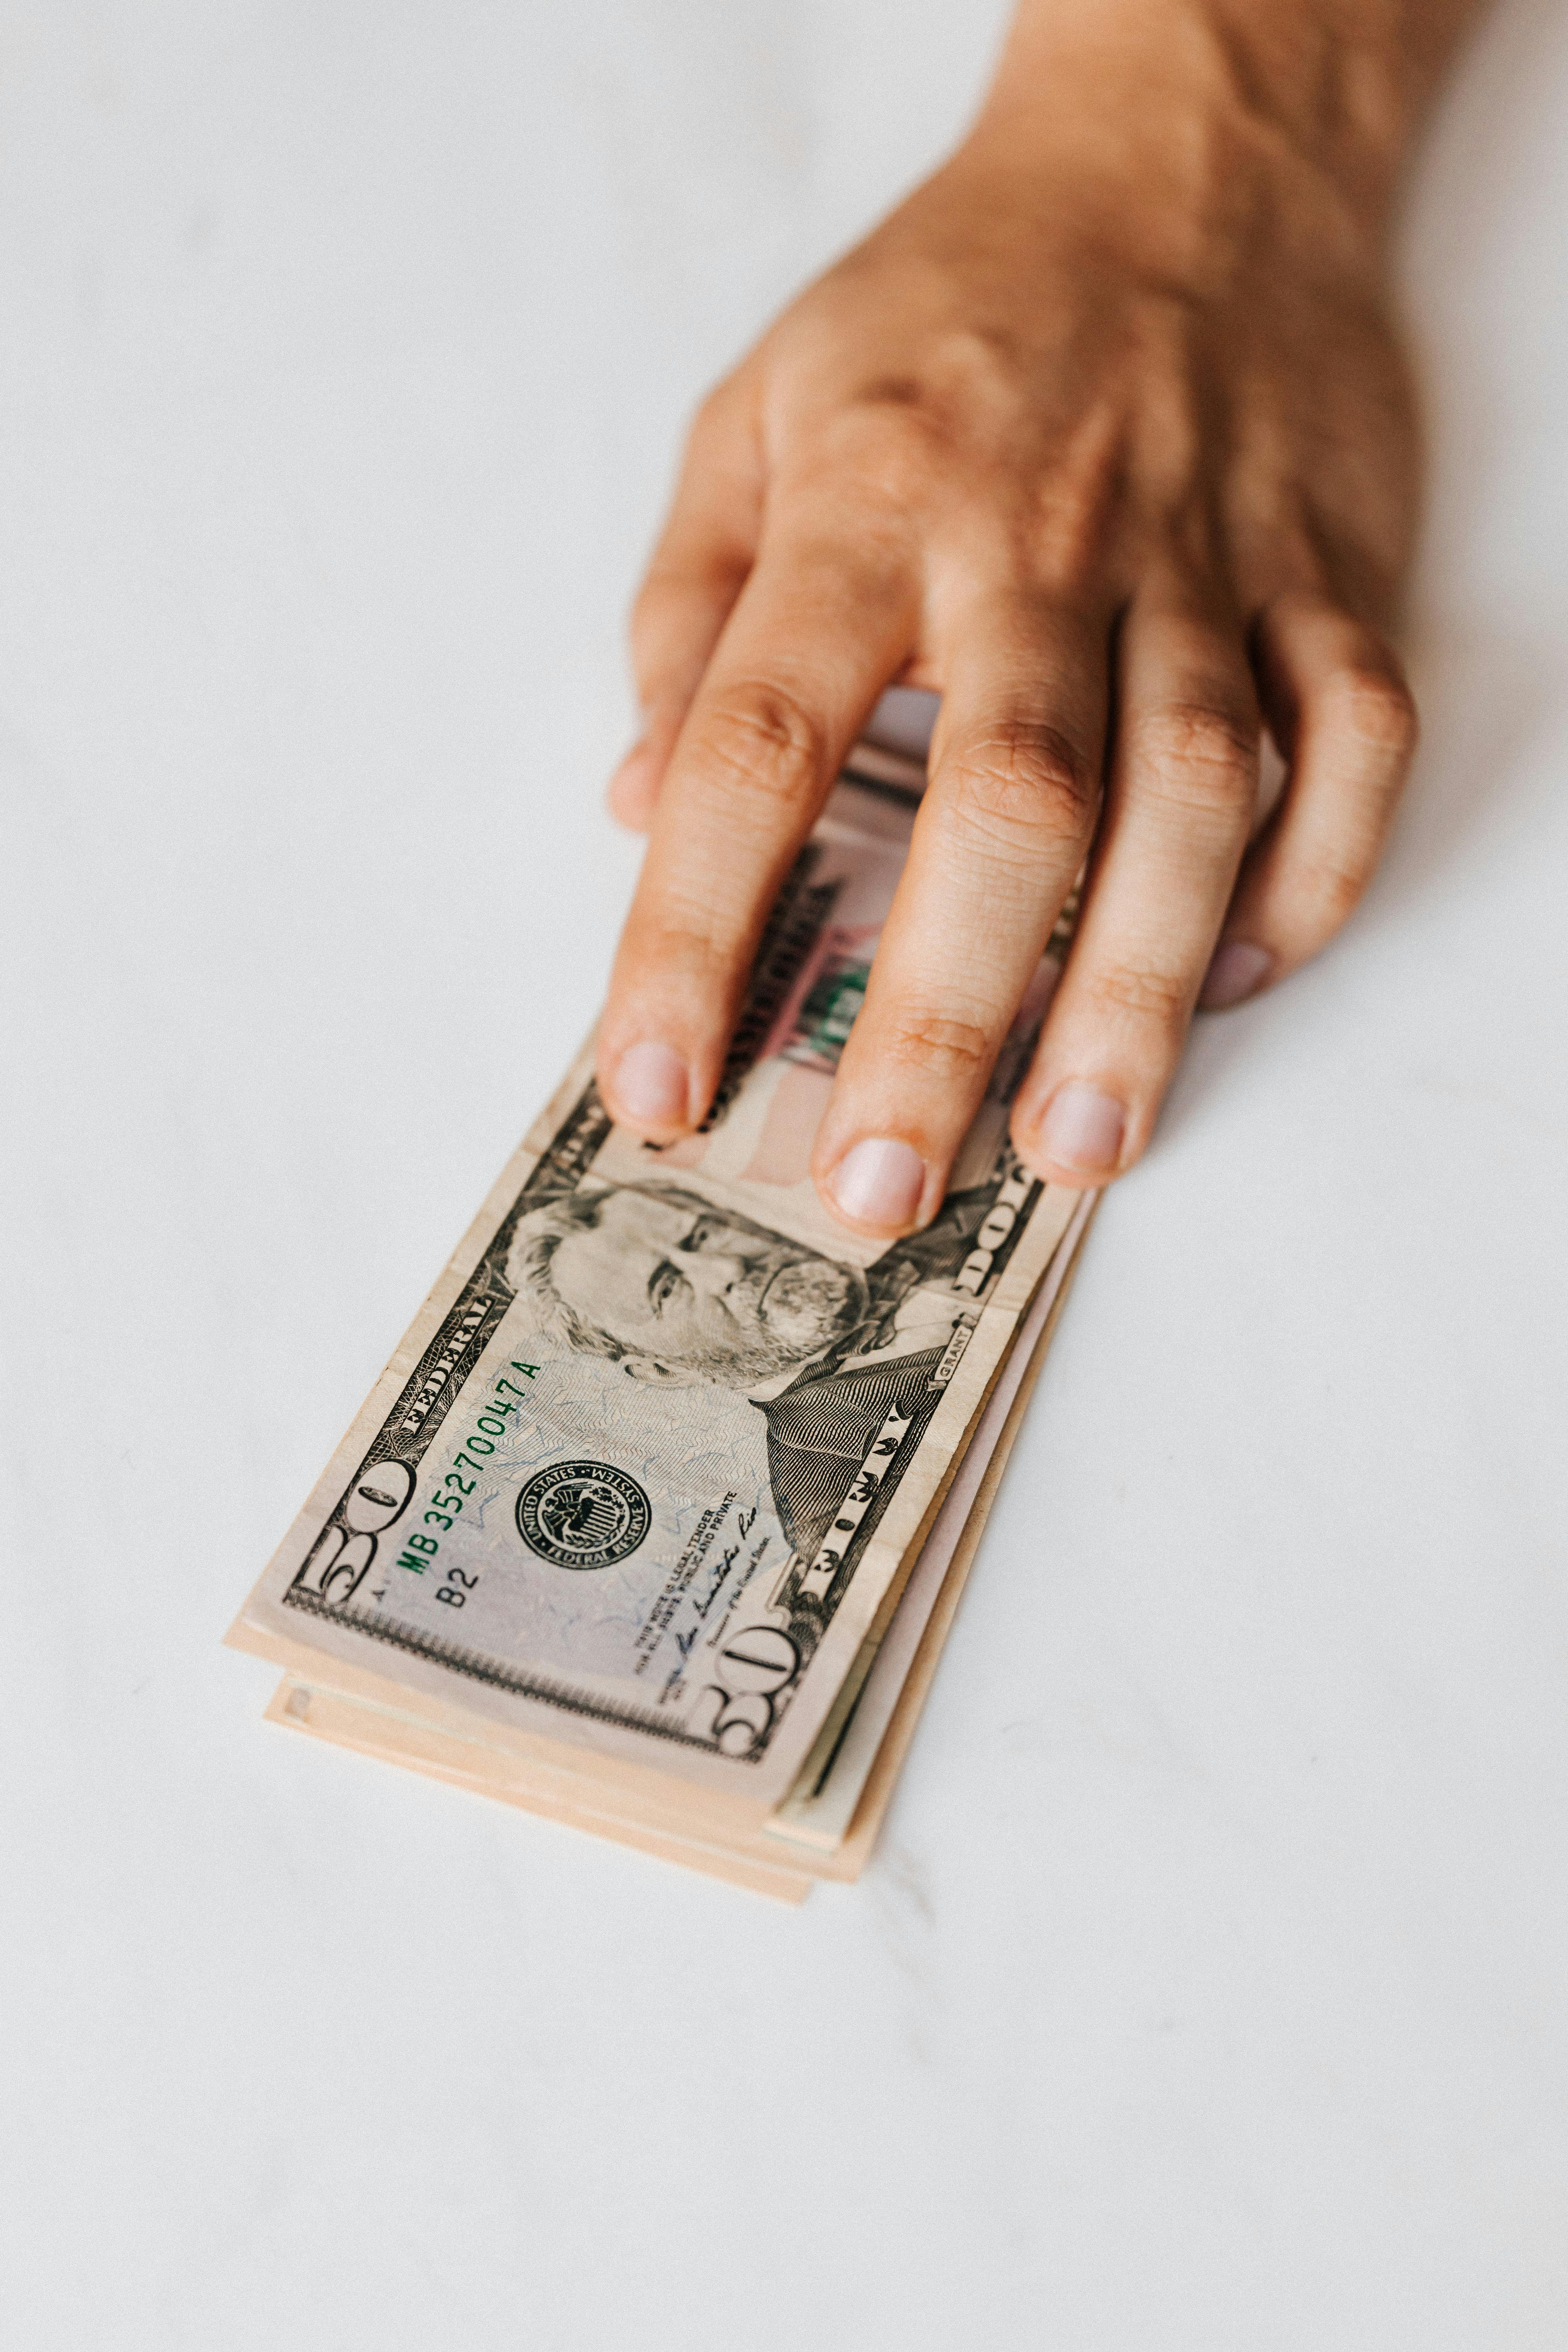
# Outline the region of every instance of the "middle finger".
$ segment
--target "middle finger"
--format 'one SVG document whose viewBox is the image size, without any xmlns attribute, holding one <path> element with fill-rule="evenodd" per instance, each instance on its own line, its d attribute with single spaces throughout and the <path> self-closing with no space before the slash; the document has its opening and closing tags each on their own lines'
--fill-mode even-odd
<svg viewBox="0 0 1568 2352">
<path fill-rule="evenodd" d="M 879 944 L 866 1000 L 846 1047 L 814 1159 L 814 1175 L 837 1214 L 859 1230 L 888 1234 L 927 1222 L 942 1200 L 952 1160 L 976 1110 L 996 1055 L 1087 850 L 1099 798 L 1107 700 L 1106 615 L 1017 590 L 980 594 L 952 616 L 950 650 L 939 648 L 944 694 L 928 787 L 894 906 Z"/>
</svg>

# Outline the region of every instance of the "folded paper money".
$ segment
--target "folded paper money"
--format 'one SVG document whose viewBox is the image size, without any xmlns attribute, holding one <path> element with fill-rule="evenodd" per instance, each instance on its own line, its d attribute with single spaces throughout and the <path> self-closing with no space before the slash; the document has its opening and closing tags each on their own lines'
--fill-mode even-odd
<svg viewBox="0 0 1568 2352">
<path fill-rule="evenodd" d="M 794 1901 L 818 1877 L 854 1877 L 870 1851 L 1093 1207 L 1092 1197 L 1041 1184 L 1007 1143 L 1008 1102 L 1029 1058 L 1068 936 L 1064 921 L 1015 1022 L 936 1219 L 924 1232 L 882 1247 L 847 1233 L 826 1213 L 808 1177 L 812 1144 L 904 861 L 923 772 L 905 754 L 858 746 L 773 910 L 713 1110 L 698 1136 L 659 1150 L 613 1127 L 593 1082 L 592 1040 L 496 1186 L 229 1633 L 230 1643 L 285 1668 L 268 1718 Z"/>
</svg>

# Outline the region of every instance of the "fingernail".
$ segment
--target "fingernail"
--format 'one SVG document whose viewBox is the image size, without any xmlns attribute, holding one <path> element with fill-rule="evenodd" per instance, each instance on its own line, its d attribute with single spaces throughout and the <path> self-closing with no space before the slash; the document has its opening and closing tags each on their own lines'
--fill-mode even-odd
<svg viewBox="0 0 1568 2352">
<path fill-rule="evenodd" d="M 1095 1177 L 1113 1172 L 1120 1155 L 1125 1127 L 1124 1108 L 1111 1097 L 1087 1082 L 1068 1081 L 1060 1086 L 1051 1097 L 1037 1132 L 1037 1146 L 1043 1157 L 1058 1165 Z"/>
<path fill-rule="evenodd" d="M 1211 961 L 1198 1001 L 1203 1009 L 1222 1009 L 1238 1003 L 1259 988 L 1272 969 L 1273 958 L 1267 950 L 1253 943 L 1234 940 L 1220 947 Z"/>
<path fill-rule="evenodd" d="M 689 1087 L 687 1066 L 679 1054 L 662 1042 L 644 1041 L 626 1049 L 616 1066 L 614 1086 L 615 1101 L 620 1115 L 635 1124 L 658 1128 L 682 1125 L 687 1116 Z"/>
<path fill-rule="evenodd" d="M 921 1155 L 907 1142 L 895 1139 L 867 1139 L 849 1150 L 828 1181 L 835 1201 L 847 1216 L 868 1224 L 898 1228 L 909 1223 L 918 1210 L 924 1188 L 925 1168 Z"/>
</svg>

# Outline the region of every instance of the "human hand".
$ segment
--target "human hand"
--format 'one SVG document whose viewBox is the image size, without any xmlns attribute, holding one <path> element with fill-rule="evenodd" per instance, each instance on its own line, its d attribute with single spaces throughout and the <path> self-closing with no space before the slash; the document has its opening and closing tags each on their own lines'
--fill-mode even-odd
<svg viewBox="0 0 1568 2352">
<path fill-rule="evenodd" d="M 698 416 L 671 516 L 637 602 L 632 638 L 646 730 L 611 787 L 616 813 L 652 834 L 600 1031 L 600 1085 L 623 1123 L 661 1143 L 692 1129 L 710 1105 L 767 908 L 882 688 L 899 678 L 943 697 L 909 862 L 817 1139 L 812 1174 L 834 1212 L 860 1232 L 888 1235 L 926 1222 L 1063 900 L 1093 847 L 1077 938 L 1012 1117 L 1015 1148 L 1045 1178 L 1096 1185 L 1128 1169 L 1145 1148 L 1195 1004 L 1230 1004 L 1294 971 L 1342 925 L 1375 866 L 1415 743 L 1415 710 L 1384 629 L 1413 535 L 1417 471 L 1411 400 L 1382 284 L 1382 193 L 1260 121 L 1201 60 L 1131 83 L 1072 53 L 1052 59 L 1050 116 L 995 101 L 959 155 L 784 314 Z M 1289 770 L 1279 805 L 1254 841 L 1261 713 Z"/>
</svg>

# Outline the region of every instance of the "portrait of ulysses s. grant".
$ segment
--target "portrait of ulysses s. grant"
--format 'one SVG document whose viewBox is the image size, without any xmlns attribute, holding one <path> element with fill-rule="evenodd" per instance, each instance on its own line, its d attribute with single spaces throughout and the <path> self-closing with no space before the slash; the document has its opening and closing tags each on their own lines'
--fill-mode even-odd
<svg viewBox="0 0 1568 2352">
<path fill-rule="evenodd" d="M 751 1402 L 763 1419 L 772 1498 L 787 1542 L 806 1560 L 815 1555 L 890 1412 L 916 1413 L 931 1402 L 932 1380 L 972 1303 L 951 1291 L 995 1192 L 992 1185 L 950 1196 L 933 1226 L 898 1244 L 865 1270 L 787 1238 L 672 1182 L 596 1185 L 591 1180 L 579 1190 L 525 1215 L 517 1225 L 505 1265 L 509 1283 L 537 1304 L 542 1327 L 578 1351 L 615 1360 L 629 1379 L 658 1384 L 707 1383 Z"/>
</svg>

